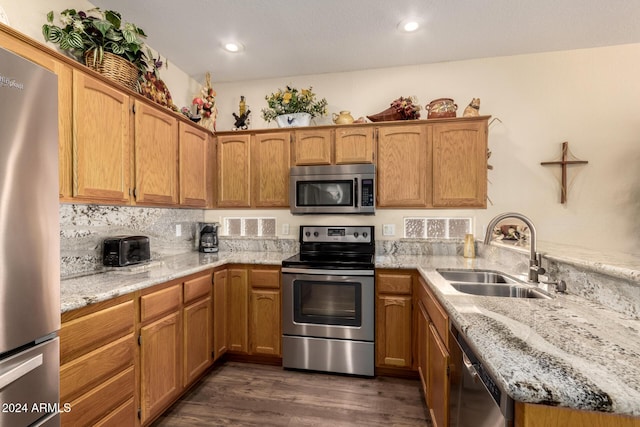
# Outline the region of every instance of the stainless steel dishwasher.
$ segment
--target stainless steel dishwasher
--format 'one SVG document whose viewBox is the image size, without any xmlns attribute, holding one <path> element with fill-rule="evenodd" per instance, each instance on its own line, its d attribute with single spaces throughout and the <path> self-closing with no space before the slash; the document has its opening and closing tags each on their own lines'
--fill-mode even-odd
<svg viewBox="0 0 640 427">
<path fill-rule="evenodd" d="M 455 366 L 454 373 L 451 378 L 450 401 L 450 427 L 513 427 L 514 401 L 497 383 L 486 369 L 482 361 L 476 354 L 465 338 L 452 324 L 450 329 L 460 351 L 452 351 L 452 362 Z"/>
</svg>

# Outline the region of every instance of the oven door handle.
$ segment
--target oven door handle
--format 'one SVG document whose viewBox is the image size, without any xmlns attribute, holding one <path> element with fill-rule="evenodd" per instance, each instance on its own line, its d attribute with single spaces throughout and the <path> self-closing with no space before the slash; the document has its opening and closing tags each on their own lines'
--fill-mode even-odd
<svg viewBox="0 0 640 427">
<path fill-rule="evenodd" d="M 313 275 L 336 276 L 374 276 L 375 272 L 373 269 L 367 270 L 335 270 L 317 269 L 299 268 L 284 267 L 280 270 L 284 274 L 302 274 Z"/>
</svg>

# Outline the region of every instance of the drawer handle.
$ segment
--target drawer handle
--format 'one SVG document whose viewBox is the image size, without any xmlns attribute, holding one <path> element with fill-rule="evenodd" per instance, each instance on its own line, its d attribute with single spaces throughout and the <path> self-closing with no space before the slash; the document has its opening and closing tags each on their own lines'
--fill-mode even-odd
<svg viewBox="0 0 640 427">
<path fill-rule="evenodd" d="M 38 355 L 8 370 L 7 372 L 0 374 L 0 390 L 1 390 L 42 365 L 43 363 L 43 354 L 38 354 Z"/>
</svg>

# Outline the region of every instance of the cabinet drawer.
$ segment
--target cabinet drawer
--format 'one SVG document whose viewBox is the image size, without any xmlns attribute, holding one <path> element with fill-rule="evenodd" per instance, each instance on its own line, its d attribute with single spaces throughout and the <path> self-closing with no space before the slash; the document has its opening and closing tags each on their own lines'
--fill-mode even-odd
<svg viewBox="0 0 640 427">
<path fill-rule="evenodd" d="M 179 310 L 181 303 L 181 284 L 177 284 L 141 297 L 141 321 L 145 322 L 161 316 L 167 313 Z"/>
<path fill-rule="evenodd" d="M 100 384 L 134 364 L 134 343 L 132 334 L 106 345 L 60 367 L 60 394 L 61 402 L 69 402 L 90 389 Z"/>
<path fill-rule="evenodd" d="M 446 347 L 449 348 L 448 318 L 448 314 L 436 299 L 426 283 L 420 278 L 421 295 L 422 295 L 421 299 L 426 309 L 428 315 L 435 328 Z"/>
<path fill-rule="evenodd" d="M 251 287 L 262 288 L 269 288 L 278 289 L 280 286 L 280 269 L 250 269 L 250 283 Z"/>
<path fill-rule="evenodd" d="M 210 295 L 211 288 L 212 284 L 211 278 L 211 274 L 210 272 L 206 274 L 192 279 L 184 282 L 184 303 L 186 304 L 203 297 Z"/>
<path fill-rule="evenodd" d="M 93 427 L 106 427 L 110 426 L 125 427 L 135 427 L 136 414 L 134 401 L 133 397 L 122 405 L 114 410 L 104 418 L 97 422 Z"/>
<path fill-rule="evenodd" d="M 72 410 L 61 414 L 61 425 L 80 426 L 92 425 L 133 397 L 135 381 L 134 368 L 130 367 L 125 371 L 110 379 L 98 387 L 83 395 L 74 401 L 70 402 Z"/>
<path fill-rule="evenodd" d="M 400 272 L 394 273 L 388 272 L 390 273 L 378 273 L 376 280 L 376 286 L 379 293 L 386 293 L 412 295 L 412 275 L 410 274 Z"/>
<path fill-rule="evenodd" d="M 104 345 L 122 336 L 133 333 L 134 327 L 134 304 L 131 300 L 106 309 L 63 323 L 60 331 L 61 353 L 61 364 L 64 364 L 78 357 Z"/>
</svg>

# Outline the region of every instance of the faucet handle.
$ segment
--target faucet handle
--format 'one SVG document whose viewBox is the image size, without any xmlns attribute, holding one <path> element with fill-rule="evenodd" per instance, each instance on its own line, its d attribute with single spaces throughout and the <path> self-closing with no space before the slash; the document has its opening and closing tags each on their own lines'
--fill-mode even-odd
<svg viewBox="0 0 640 427">
<path fill-rule="evenodd" d="M 557 280 L 551 280 L 547 281 L 541 280 L 540 283 L 551 285 L 555 286 L 555 291 L 559 293 L 566 293 L 567 287 L 566 283 L 563 279 L 559 279 Z"/>
</svg>

